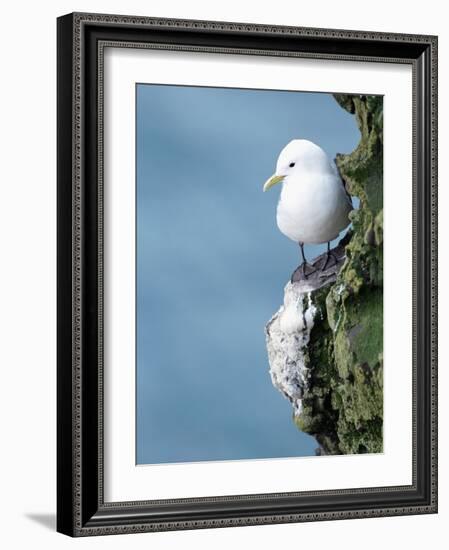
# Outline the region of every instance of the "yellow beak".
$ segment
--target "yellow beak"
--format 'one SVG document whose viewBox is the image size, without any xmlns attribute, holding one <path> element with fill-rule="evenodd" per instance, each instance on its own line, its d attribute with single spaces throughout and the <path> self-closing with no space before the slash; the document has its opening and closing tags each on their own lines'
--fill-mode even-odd
<svg viewBox="0 0 449 550">
<path fill-rule="evenodd" d="M 286 176 L 278 175 L 272 175 L 265 183 L 263 187 L 263 192 L 265 192 L 278 183 L 282 182 L 285 177 Z"/>
</svg>

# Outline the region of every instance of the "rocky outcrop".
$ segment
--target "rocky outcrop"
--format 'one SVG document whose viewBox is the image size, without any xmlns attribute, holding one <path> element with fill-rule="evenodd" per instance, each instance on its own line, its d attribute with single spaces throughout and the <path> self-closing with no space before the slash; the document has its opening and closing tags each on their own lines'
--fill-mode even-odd
<svg viewBox="0 0 449 550">
<path fill-rule="evenodd" d="M 284 303 L 266 326 L 266 335 L 271 377 L 274 385 L 292 403 L 294 421 L 299 429 L 316 437 L 319 444 L 318 453 L 331 454 L 370 453 L 381 452 L 383 448 L 383 200 L 382 186 L 383 162 L 382 124 L 383 106 L 381 97 L 336 95 L 336 99 L 340 105 L 354 115 L 361 133 L 361 140 L 355 151 L 349 155 L 337 155 L 336 163 L 350 193 L 360 199 L 360 207 L 351 213 L 352 229 L 334 251 L 335 259 L 321 272 L 325 259 L 324 254 L 313 261 L 315 272 L 304 280 L 301 268 L 297 270 L 285 288 Z"/>
</svg>

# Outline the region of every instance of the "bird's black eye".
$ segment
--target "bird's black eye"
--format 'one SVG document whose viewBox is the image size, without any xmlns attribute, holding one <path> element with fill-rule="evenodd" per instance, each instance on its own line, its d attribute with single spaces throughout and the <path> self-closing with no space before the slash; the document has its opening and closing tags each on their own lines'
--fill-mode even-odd
<svg viewBox="0 0 449 550">
<path fill-rule="evenodd" d="M 289 164 L 289 168 L 290 166 L 291 168 L 295 166 L 295 163 L 293 162 Z"/>
</svg>

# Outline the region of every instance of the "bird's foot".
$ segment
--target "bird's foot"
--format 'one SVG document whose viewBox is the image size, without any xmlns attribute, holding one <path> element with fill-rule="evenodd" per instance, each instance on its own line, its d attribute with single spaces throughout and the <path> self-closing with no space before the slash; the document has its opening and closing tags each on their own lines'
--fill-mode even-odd
<svg viewBox="0 0 449 550">
<path fill-rule="evenodd" d="M 338 259 L 332 251 L 329 251 L 326 255 L 324 259 L 324 261 L 320 271 L 322 272 L 326 271 L 328 267 L 336 266 L 338 263 Z M 333 262 L 331 264 L 331 260 L 332 258 Z"/>
<path fill-rule="evenodd" d="M 299 282 L 303 280 L 308 280 L 309 276 L 316 272 L 316 270 L 313 265 L 306 262 L 304 263 L 303 263 L 296 269 L 292 275 L 291 280 L 292 283 Z"/>
<path fill-rule="evenodd" d="M 308 279 L 308 276 L 311 275 L 316 272 L 316 270 L 313 265 L 308 263 L 309 262 L 305 262 L 300 266 L 303 276 L 304 279 Z"/>
</svg>

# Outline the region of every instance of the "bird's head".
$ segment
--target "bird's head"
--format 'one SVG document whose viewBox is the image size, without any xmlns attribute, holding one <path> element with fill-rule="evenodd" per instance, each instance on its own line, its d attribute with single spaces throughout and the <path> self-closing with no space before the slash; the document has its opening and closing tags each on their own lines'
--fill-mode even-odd
<svg viewBox="0 0 449 550">
<path fill-rule="evenodd" d="M 278 158 L 275 172 L 265 183 L 263 187 L 264 192 L 280 182 L 287 183 L 294 176 L 306 171 L 321 169 L 325 166 L 329 166 L 329 161 L 325 152 L 318 146 L 311 141 L 300 139 L 295 139 L 288 143 L 281 152 Z"/>
</svg>

